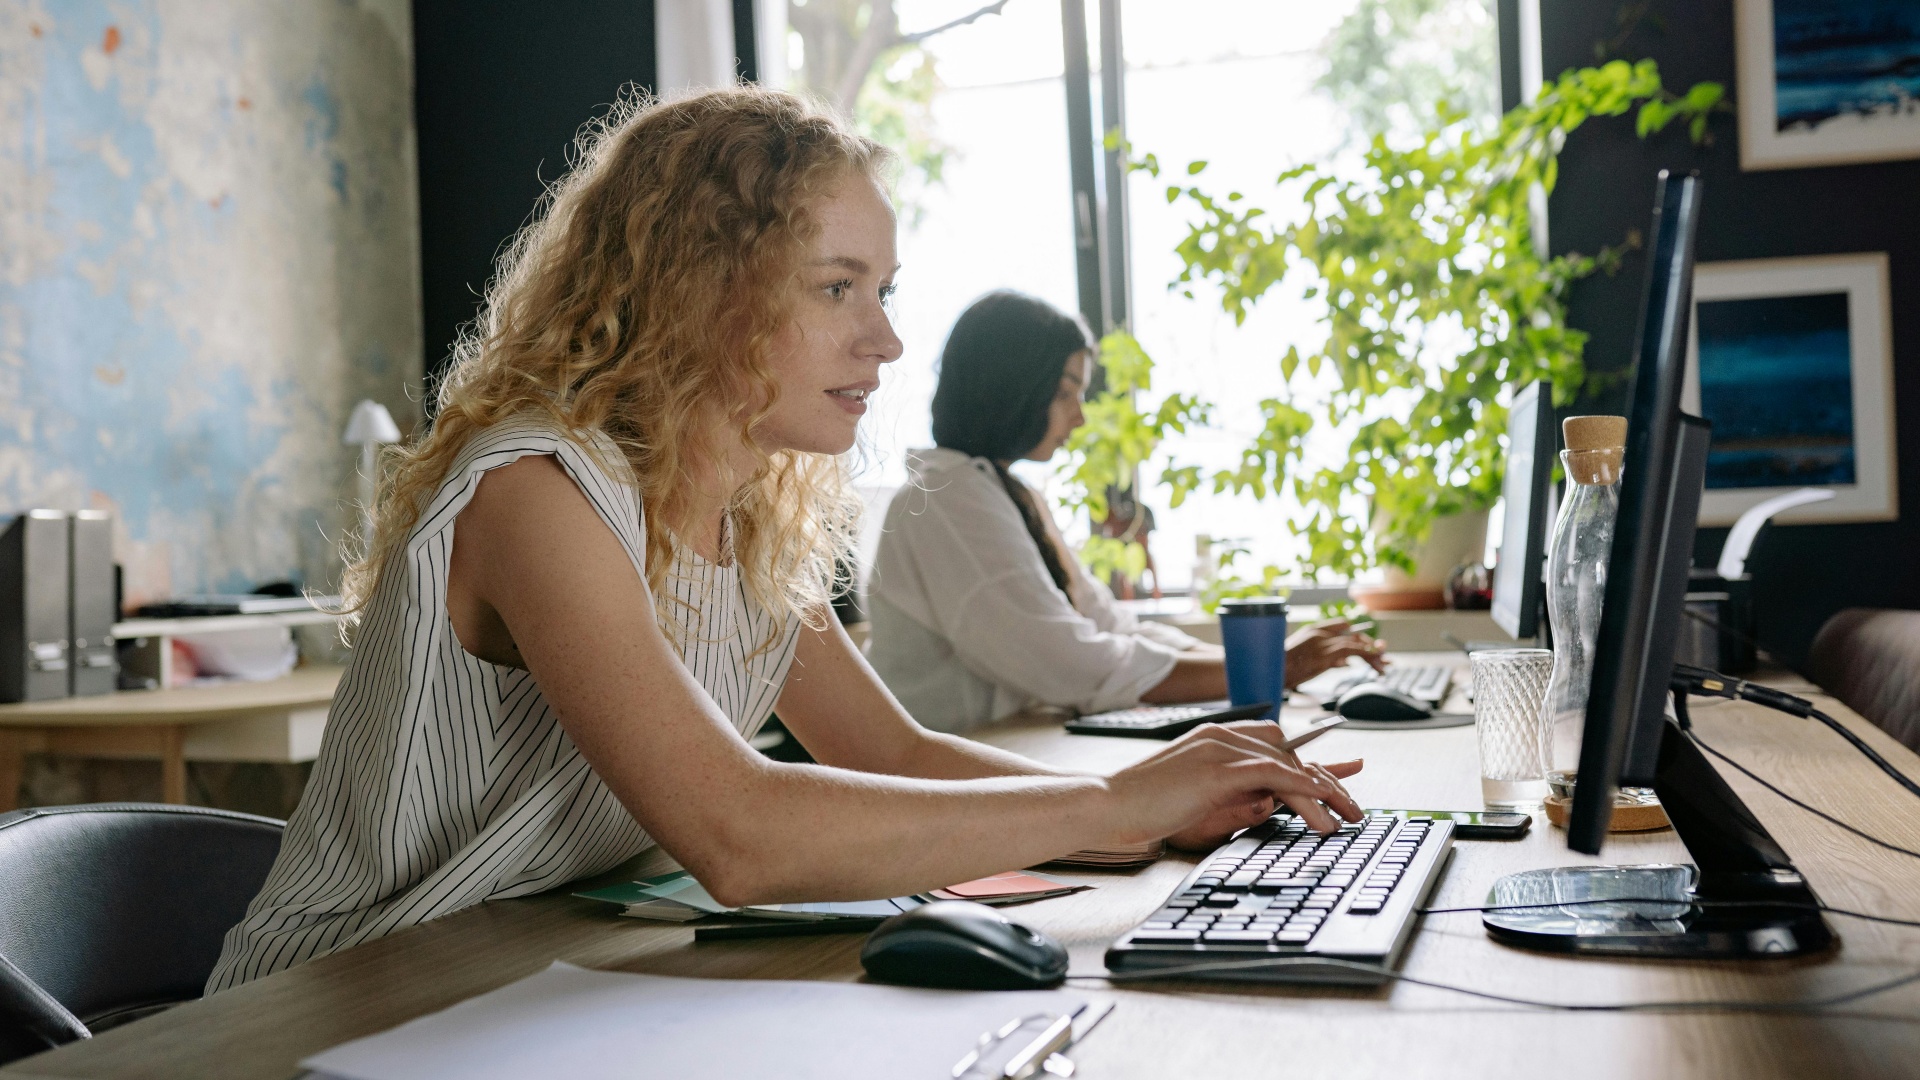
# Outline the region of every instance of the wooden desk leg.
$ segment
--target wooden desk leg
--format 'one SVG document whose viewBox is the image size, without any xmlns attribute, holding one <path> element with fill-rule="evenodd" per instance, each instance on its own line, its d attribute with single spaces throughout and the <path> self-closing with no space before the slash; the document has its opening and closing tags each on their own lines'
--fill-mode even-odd
<svg viewBox="0 0 1920 1080">
<path fill-rule="evenodd" d="M 170 804 L 183 804 L 187 803 L 186 788 L 186 768 L 183 752 L 184 748 L 185 728 L 180 725 L 171 725 L 162 730 L 161 752 L 163 801 Z"/>
<path fill-rule="evenodd" d="M 0 813 L 18 808 L 20 787 L 23 777 L 23 762 L 27 750 L 26 741 L 14 731 L 0 731 Z"/>
</svg>

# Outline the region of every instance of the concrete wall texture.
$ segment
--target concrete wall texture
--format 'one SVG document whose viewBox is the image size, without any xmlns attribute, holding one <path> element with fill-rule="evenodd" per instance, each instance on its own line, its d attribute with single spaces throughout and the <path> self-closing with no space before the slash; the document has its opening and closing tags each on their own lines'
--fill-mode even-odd
<svg viewBox="0 0 1920 1080">
<path fill-rule="evenodd" d="M 237 589 L 292 575 L 324 587 L 336 580 L 338 536 L 354 523 L 355 451 L 339 442 L 352 404 L 365 397 L 384 402 L 405 429 L 419 416 L 405 389 L 419 384 L 421 345 L 409 0 L 8 0 L 0 5 L 0 515 L 31 506 L 111 509 L 130 602 L 171 593 Z"/>
</svg>

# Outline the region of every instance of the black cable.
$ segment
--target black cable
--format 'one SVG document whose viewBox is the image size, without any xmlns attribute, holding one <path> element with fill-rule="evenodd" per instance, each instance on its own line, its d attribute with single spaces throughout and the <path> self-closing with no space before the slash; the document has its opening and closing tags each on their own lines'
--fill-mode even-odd
<svg viewBox="0 0 1920 1080">
<path fill-rule="evenodd" d="M 1790 715 L 1817 720 L 1838 734 L 1882 771 L 1916 796 L 1920 798 L 1920 783 L 1905 775 L 1848 728 L 1816 707 L 1812 701 L 1768 687 L 1689 665 L 1675 664 L 1671 678 L 1677 712 L 1683 729 L 1692 734 L 1691 725 L 1685 719 L 1683 694 L 1744 700 Z"/>
<path fill-rule="evenodd" d="M 1704 751 L 1732 767 L 1777 796 L 1798 807 L 1858 837 L 1883 848 L 1920 859 L 1920 852 L 1880 839 L 1793 796 L 1704 742 L 1695 731 L 1688 730 L 1685 735 Z"/>
<path fill-rule="evenodd" d="M 1828 997 L 1786 1002 L 1704 1000 L 1606 1003 L 1563 1003 L 1522 998 L 1409 976 L 1382 965 L 1324 957 L 1277 957 L 1180 965 L 1148 971 L 1068 975 L 1067 980 L 1121 982 L 1215 972 L 1243 973 L 1256 968 L 1311 967 L 1322 971 L 1330 967 L 1516 1006 L 1566 1012 L 1718 1012 L 1807 1013 L 1833 1008 L 1919 982 L 1919 971 Z"/>
<path fill-rule="evenodd" d="M 1863 740 L 1844 725 L 1818 709 L 1812 709 L 1809 715 L 1838 733 L 1884 772 L 1893 778 L 1914 795 L 1920 796 L 1920 784 L 1905 775 L 1888 762 Z"/>
<path fill-rule="evenodd" d="M 1824 913 L 1898 926 L 1920 928 L 1920 920 L 1903 919 L 1838 908 L 1823 904 L 1783 901 L 1726 901 L 1685 898 L 1613 898 L 1609 899 L 1571 900 L 1525 904 L 1507 904 L 1415 909 L 1414 913 L 1422 916 L 1458 913 L 1477 913 L 1544 909 L 1604 904 L 1649 904 L 1682 905 L 1703 908 L 1757 908 L 1819 911 Z"/>
<path fill-rule="evenodd" d="M 1682 614 L 1686 617 L 1702 623 L 1717 632 L 1729 634 L 1738 638 L 1743 642 L 1754 649 L 1756 656 L 1764 657 L 1777 662 L 1777 658 L 1754 637 L 1737 628 L 1728 625 L 1692 606 L 1683 606 Z"/>
</svg>

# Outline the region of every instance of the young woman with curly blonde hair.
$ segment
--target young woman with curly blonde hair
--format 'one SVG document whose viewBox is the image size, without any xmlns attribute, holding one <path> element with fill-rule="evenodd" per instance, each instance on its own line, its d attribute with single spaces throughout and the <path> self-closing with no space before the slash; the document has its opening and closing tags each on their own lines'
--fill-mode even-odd
<svg viewBox="0 0 1920 1080">
<path fill-rule="evenodd" d="M 313 775 L 263 890 L 231 933 L 208 988 L 218 990 L 488 899 L 527 895 L 611 868 L 659 842 L 723 904 L 890 897 L 1040 862 L 1084 847 L 1161 837 L 1205 843 L 1267 816 L 1279 799 L 1324 829 L 1359 812 L 1337 781 L 1359 765 L 1305 765 L 1281 748 L 1271 724 L 1207 728 L 1112 776 L 1074 775 L 915 725 L 877 680 L 827 609 L 854 520 L 842 462 L 882 367 L 902 353 L 885 308 L 896 267 L 893 215 L 880 179 L 888 154 L 789 94 L 740 88 L 618 109 L 583 140 L 581 158 L 504 261 L 479 327 L 458 349 L 431 431 L 401 451 L 389 474 L 368 554 L 348 578 L 360 624 Z M 774 707 L 819 764 L 779 764 L 754 752 L 747 741 Z"/>
</svg>

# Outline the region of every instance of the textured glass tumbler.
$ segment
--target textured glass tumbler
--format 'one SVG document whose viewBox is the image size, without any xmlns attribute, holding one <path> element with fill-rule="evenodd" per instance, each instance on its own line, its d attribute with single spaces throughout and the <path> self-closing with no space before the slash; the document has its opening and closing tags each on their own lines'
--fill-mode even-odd
<svg viewBox="0 0 1920 1080">
<path fill-rule="evenodd" d="M 1552 652 L 1542 649 L 1481 650 L 1472 654 L 1474 704 L 1481 765 L 1483 800 L 1489 810 L 1539 810 L 1548 792 L 1547 773 L 1551 766 L 1551 728 L 1545 716 L 1545 698 L 1552 671 Z"/>
</svg>

